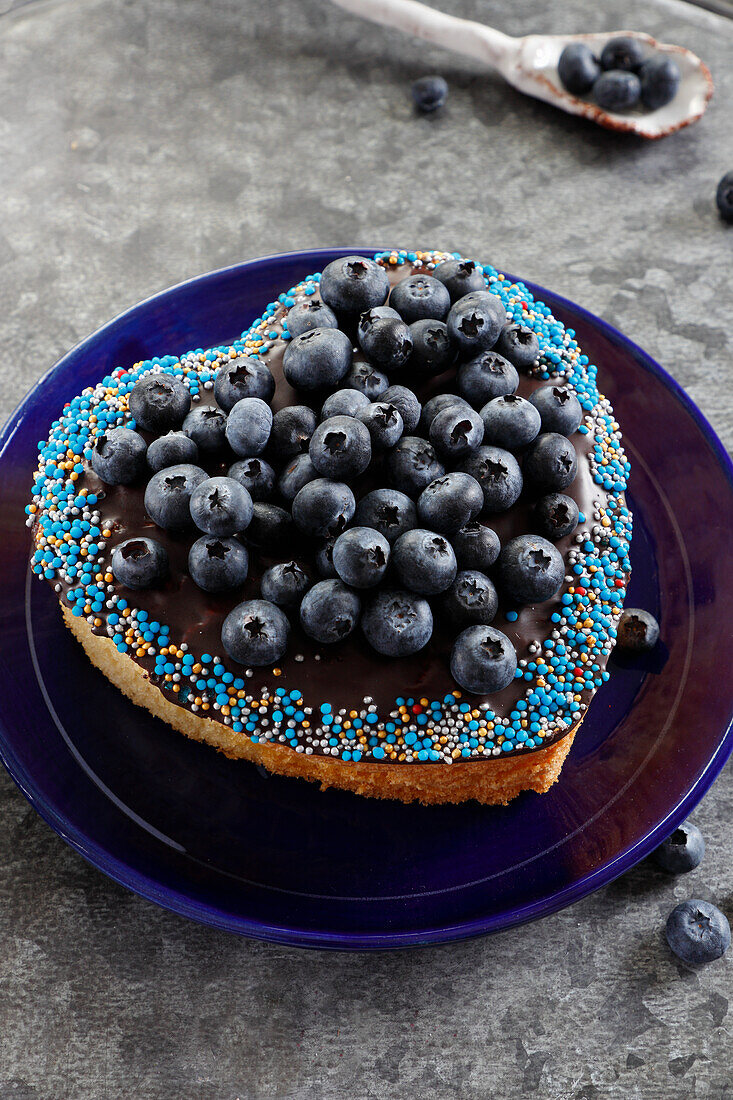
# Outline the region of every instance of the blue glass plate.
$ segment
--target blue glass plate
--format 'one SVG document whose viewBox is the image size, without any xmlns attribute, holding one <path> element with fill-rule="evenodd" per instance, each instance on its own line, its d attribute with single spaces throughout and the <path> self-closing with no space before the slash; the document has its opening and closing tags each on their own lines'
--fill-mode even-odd
<svg viewBox="0 0 733 1100">
<path fill-rule="evenodd" d="M 631 501 L 635 514 L 630 601 L 659 616 L 663 643 L 644 659 L 612 658 L 612 677 L 595 698 L 558 782 L 547 795 L 525 794 L 503 809 L 467 804 L 431 808 L 370 800 L 265 773 L 187 740 L 127 701 L 91 664 L 64 628 L 51 588 L 31 578 L 27 566 L 30 539 L 23 513 L 36 460 L 36 447 L 64 402 L 120 364 L 225 342 L 239 334 L 279 292 L 346 251 L 329 249 L 274 256 L 205 275 L 166 291 L 125 313 L 73 349 L 29 394 L 0 435 L 0 476 L 4 490 L 4 583 L 0 592 L 0 754 L 11 775 L 37 811 L 74 849 L 115 880 L 162 906 L 216 927 L 268 940 L 326 948 L 385 948 L 450 941 L 515 925 L 559 909 L 605 884 L 645 856 L 689 814 L 721 769 L 732 749 L 730 680 L 719 673 L 733 666 L 733 592 L 729 544 L 733 513 L 733 471 L 724 450 L 702 415 L 672 379 L 640 349 L 602 321 L 543 288 L 528 285 L 577 335 L 583 350 L 599 365 L 599 384 L 618 412 L 632 464 Z"/>
</svg>

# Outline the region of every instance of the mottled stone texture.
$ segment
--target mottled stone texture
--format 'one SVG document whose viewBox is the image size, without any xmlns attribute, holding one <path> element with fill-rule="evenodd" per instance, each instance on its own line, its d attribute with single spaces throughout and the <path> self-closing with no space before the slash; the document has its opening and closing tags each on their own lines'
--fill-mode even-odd
<svg viewBox="0 0 733 1100">
<path fill-rule="evenodd" d="M 712 194 L 720 174 L 733 167 L 733 23 L 671 0 L 513 3 L 462 0 L 450 9 L 516 32 L 636 27 L 689 46 L 709 61 L 717 81 L 717 95 L 702 124 L 656 145 L 612 135 L 515 94 L 477 65 L 363 24 L 317 0 L 69 0 L 53 5 L 30 4 L 0 19 L 0 329 L 2 340 L 0 414 L 7 415 L 30 384 L 78 339 L 136 300 L 186 276 L 263 253 L 320 244 L 391 243 L 461 249 L 566 294 L 625 330 L 681 380 L 727 442 L 733 440 L 731 274 L 733 235 L 716 217 Z M 4 1100 L 311 1098 L 515 1098 L 530 1094 L 554 1100 L 732 1100 L 731 958 L 693 975 L 674 963 L 662 938 L 663 921 L 674 902 L 692 894 L 716 901 L 733 917 L 733 870 L 730 859 L 733 782 L 729 768 L 695 814 L 709 847 L 700 869 L 676 881 L 645 865 L 594 896 L 536 925 L 490 939 L 414 953 L 345 957 L 250 943 L 192 925 L 128 894 L 86 864 L 42 823 L 5 775 L 0 777 L 0 1097 Z M 438 70 L 451 82 L 450 104 L 435 117 L 414 117 L 408 87 L 415 77 Z"/>
</svg>

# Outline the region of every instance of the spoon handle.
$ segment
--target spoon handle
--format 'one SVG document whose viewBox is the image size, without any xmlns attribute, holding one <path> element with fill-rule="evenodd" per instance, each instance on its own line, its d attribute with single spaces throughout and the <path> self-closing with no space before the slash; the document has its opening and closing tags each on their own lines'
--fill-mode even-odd
<svg viewBox="0 0 733 1100">
<path fill-rule="evenodd" d="M 515 57 L 519 48 L 519 41 L 483 24 L 455 17 L 436 10 L 414 0 L 333 0 L 337 5 L 351 13 L 380 24 L 385 25 L 424 39 L 434 44 L 472 57 L 499 69 L 509 60 Z"/>
</svg>

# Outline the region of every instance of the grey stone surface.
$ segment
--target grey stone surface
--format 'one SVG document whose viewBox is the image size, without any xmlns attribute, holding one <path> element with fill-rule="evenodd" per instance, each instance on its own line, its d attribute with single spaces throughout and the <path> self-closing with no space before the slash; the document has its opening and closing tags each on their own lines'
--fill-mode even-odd
<svg viewBox="0 0 733 1100">
<path fill-rule="evenodd" d="M 686 386 L 729 446 L 733 438 L 730 275 L 733 234 L 716 217 L 713 196 L 717 179 L 733 165 L 733 23 L 672 0 L 612 0 L 600 7 L 570 0 L 507 5 L 497 0 L 462 0 L 450 9 L 516 32 L 636 27 L 689 46 L 710 62 L 718 95 L 702 123 L 657 145 L 608 134 L 517 95 L 476 65 L 361 23 L 317 0 L 70 0 L 30 5 L 0 19 L 0 254 L 0 415 L 7 415 L 34 379 L 78 339 L 139 298 L 192 274 L 267 252 L 323 244 L 381 243 L 459 249 L 557 290 L 610 320 L 649 350 Z M 645 865 L 576 906 L 535 925 L 488 939 L 413 954 L 344 956 L 300 952 L 236 939 L 188 923 L 130 895 L 87 865 L 43 824 L 4 774 L 0 778 L 0 1100 L 82 1100 L 123 1097 L 198 1100 L 261 1097 L 546 1097 L 552 1100 L 731 1100 L 733 1089 L 731 958 L 693 974 L 676 965 L 662 938 L 663 919 L 676 901 L 695 894 L 715 901 L 733 917 L 733 869 L 730 862 L 733 778 L 729 767 L 694 815 L 709 844 L 700 869 L 676 881 Z M 437 69 L 451 82 L 450 104 L 439 117 L 416 118 L 408 99 L 411 79 Z"/>
</svg>

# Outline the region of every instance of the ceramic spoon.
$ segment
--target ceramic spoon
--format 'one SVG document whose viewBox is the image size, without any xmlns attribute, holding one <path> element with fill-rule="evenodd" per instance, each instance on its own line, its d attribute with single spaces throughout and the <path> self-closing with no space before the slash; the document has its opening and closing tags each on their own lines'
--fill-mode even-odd
<svg viewBox="0 0 733 1100">
<path fill-rule="evenodd" d="M 412 0 L 333 0 L 336 4 L 351 13 L 424 39 L 436 45 L 473 57 L 493 67 L 512 85 L 522 92 L 545 101 L 567 112 L 585 117 L 609 129 L 636 133 L 646 138 L 655 139 L 666 136 L 701 118 L 713 91 L 713 83 L 708 67 L 694 54 L 685 48 L 658 42 L 646 34 L 625 31 L 572 35 L 532 35 L 514 38 L 483 24 L 454 17 Z M 607 40 L 624 35 L 645 42 L 651 52 L 672 56 L 682 72 L 680 86 L 674 99 L 664 107 L 649 112 L 639 108 L 623 115 L 606 111 L 594 103 L 572 95 L 561 86 L 557 71 L 559 56 L 565 46 L 572 42 L 585 42 L 598 56 Z"/>
</svg>

